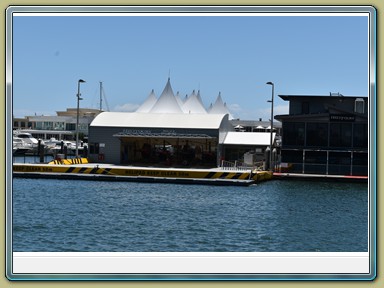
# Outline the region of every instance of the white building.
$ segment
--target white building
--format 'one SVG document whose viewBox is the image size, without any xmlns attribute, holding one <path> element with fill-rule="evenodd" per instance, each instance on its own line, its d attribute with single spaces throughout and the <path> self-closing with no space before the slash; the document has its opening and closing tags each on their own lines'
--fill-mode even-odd
<svg viewBox="0 0 384 288">
<path fill-rule="evenodd" d="M 196 95 L 195 91 L 183 101 L 179 96 L 174 94 L 171 85 L 169 78 L 159 98 L 157 99 L 153 90 L 137 111 L 132 113 L 120 112 L 104 112 L 98 115 L 90 125 L 89 130 L 89 157 L 91 161 L 117 164 L 180 165 L 193 165 L 214 167 L 220 165 L 221 160 L 237 160 L 235 159 L 226 159 L 225 151 L 231 151 L 231 147 L 246 147 L 247 151 L 256 147 L 267 146 L 265 133 L 237 133 L 233 126 L 229 120 L 230 114 L 219 93 L 216 101 L 209 110 L 205 110 L 199 91 Z"/>
</svg>

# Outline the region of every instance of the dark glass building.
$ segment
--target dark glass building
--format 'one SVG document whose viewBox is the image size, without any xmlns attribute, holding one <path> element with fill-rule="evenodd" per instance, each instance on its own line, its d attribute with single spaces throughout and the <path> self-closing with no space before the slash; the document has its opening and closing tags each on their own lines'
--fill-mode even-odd
<svg viewBox="0 0 384 288">
<path fill-rule="evenodd" d="M 276 115 L 274 118 L 282 122 L 282 135 L 281 158 L 282 166 L 293 173 L 336 175 L 368 176 L 368 97 L 356 97 L 344 96 L 338 93 L 324 96 L 278 95 L 284 100 L 289 102 L 289 115 Z"/>
</svg>

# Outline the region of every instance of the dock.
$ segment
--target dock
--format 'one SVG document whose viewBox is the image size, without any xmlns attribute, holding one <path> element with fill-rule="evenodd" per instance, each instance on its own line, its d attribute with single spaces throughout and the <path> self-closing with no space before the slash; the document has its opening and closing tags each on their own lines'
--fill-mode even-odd
<svg viewBox="0 0 384 288">
<path fill-rule="evenodd" d="M 63 165 L 57 164 L 23 164 L 13 163 L 13 177 L 26 178 L 38 178 L 59 179 L 82 180 L 117 181 L 136 182 L 163 183 L 195 184 L 214 185 L 224 185 L 247 186 L 272 179 L 272 172 L 266 171 L 238 170 L 229 170 L 221 168 L 202 169 L 188 168 L 166 168 L 152 167 L 122 166 L 109 164 L 87 163 L 76 163 Z"/>
<path fill-rule="evenodd" d="M 289 179 L 311 180 L 311 181 L 315 180 L 334 181 L 339 181 L 358 182 L 367 182 L 368 180 L 368 176 L 364 176 L 342 175 L 332 175 L 316 174 L 312 174 L 290 173 L 286 173 L 274 172 L 273 174 L 273 178 L 278 180 Z"/>
</svg>

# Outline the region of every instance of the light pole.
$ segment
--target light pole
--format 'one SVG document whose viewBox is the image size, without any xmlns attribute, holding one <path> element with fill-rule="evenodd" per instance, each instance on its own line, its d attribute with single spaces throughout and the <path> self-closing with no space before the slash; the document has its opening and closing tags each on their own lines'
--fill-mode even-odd
<svg viewBox="0 0 384 288">
<path fill-rule="evenodd" d="M 78 86 L 77 101 L 77 110 L 76 127 L 76 152 L 75 157 L 78 158 L 78 150 L 79 132 L 79 103 L 82 98 L 80 98 L 81 94 L 80 93 L 80 83 L 84 83 L 87 82 L 79 78 L 78 82 Z"/>
<path fill-rule="evenodd" d="M 271 103 L 271 122 L 270 129 L 271 127 L 270 134 L 270 153 L 269 170 L 272 171 L 273 171 L 272 159 L 272 154 L 273 148 L 272 150 L 273 141 L 272 143 L 273 135 L 273 118 L 274 94 L 274 83 L 272 82 L 268 82 L 265 84 L 273 86 L 272 87 L 272 99 L 267 101 Z"/>
</svg>

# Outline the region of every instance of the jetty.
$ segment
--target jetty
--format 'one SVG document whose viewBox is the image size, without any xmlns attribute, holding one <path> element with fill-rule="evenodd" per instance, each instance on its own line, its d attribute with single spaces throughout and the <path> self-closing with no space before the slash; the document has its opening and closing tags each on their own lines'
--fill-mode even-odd
<svg viewBox="0 0 384 288">
<path fill-rule="evenodd" d="M 367 182 L 368 180 L 368 176 L 348 175 L 336 175 L 314 174 L 292 173 L 274 172 L 273 174 L 273 178 L 277 180 L 285 180 L 289 179 L 291 180 L 295 179 L 304 180 L 316 181 L 320 180 L 327 181 L 337 181 L 358 182 Z"/>
<path fill-rule="evenodd" d="M 272 172 L 268 171 L 244 170 L 239 170 L 235 169 L 231 170 L 220 168 L 203 169 L 191 168 L 173 168 L 128 166 L 109 164 L 89 163 L 75 158 L 73 161 L 66 163 L 53 162 L 44 164 L 31 164 L 13 163 L 13 177 L 26 178 L 42 178 L 59 179 L 82 180 L 121 181 L 159 183 L 199 184 L 212 185 L 224 185 L 247 186 L 272 179 Z"/>
</svg>

